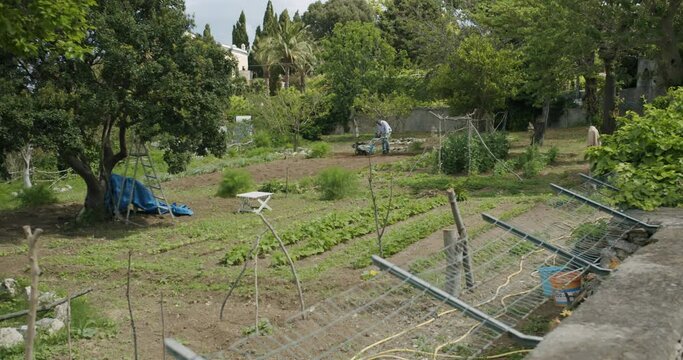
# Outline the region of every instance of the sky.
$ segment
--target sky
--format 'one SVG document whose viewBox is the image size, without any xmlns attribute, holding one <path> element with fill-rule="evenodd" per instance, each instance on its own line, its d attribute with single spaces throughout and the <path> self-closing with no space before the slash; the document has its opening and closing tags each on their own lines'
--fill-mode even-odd
<svg viewBox="0 0 683 360">
<path fill-rule="evenodd" d="M 232 44 L 232 27 L 237 21 L 242 10 L 244 10 L 247 22 L 247 30 L 249 37 L 249 41 L 253 43 L 255 31 L 257 26 L 261 25 L 267 2 L 267 0 L 186 0 L 186 12 L 194 17 L 196 26 L 195 31 L 201 33 L 206 23 L 210 24 L 211 30 L 213 35 L 216 40 L 224 44 Z M 309 4 L 316 0 L 272 0 L 273 5 L 275 12 L 279 15 L 286 7 L 291 17 L 298 9 L 301 15 L 307 8 Z"/>
</svg>

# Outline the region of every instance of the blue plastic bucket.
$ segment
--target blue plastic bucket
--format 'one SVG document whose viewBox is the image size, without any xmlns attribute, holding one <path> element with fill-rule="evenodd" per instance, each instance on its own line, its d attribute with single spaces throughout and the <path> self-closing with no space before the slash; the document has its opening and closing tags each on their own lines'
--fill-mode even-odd
<svg viewBox="0 0 683 360">
<path fill-rule="evenodd" d="M 554 291 L 552 285 L 549 280 L 550 277 L 564 268 L 556 266 L 548 266 L 546 267 L 541 267 L 538 269 L 541 280 L 542 288 L 544 296 L 550 297 L 554 297 Z"/>
</svg>

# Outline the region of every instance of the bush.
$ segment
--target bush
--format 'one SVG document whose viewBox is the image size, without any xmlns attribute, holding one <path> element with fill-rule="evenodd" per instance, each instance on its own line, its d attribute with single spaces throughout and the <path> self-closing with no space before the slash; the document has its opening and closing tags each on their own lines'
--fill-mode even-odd
<svg viewBox="0 0 683 360">
<path fill-rule="evenodd" d="M 22 207 L 32 207 L 46 205 L 56 203 L 58 200 L 55 193 L 48 186 L 44 184 L 40 184 L 34 186 L 30 188 L 25 188 L 20 191 L 17 196 L 17 199 Z"/>
<path fill-rule="evenodd" d="M 247 171 L 239 169 L 228 169 L 224 172 L 222 181 L 219 185 L 217 196 L 225 198 L 232 197 L 241 192 L 246 191 L 253 187 L 253 182 L 250 175 Z"/>
<path fill-rule="evenodd" d="M 503 176 L 507 174 L 511 171 L 516 167 L 516 163 L 515 160 L 507 159 L 509 160 L 500 161 L 496 162 L 493 169 L 493 172 L 495 176 Z"/>
<path fill-rule="evenodd" d="M 595 175 L 610 175 L 610 181 L 621 190 L 613 196 L 619 204 L 650 210 L 660 206 L 678 206 L 683 204 L 683 169 L 681 162 L 683 158 L 683 87 L 671 89 L 667 95 L 659 98 L 652 104 L 646 104 L 642 116 L 632 112 L 617 119 L 619 126 L 614 135 L 603 135 L 602 146 L 589 148 L 586 155 L 593 163 Z"/>
<path fill-rule="evenodd" d="M 339 167 L 332 167 L 324 170 L 317 176 L 316 183 L 321 193 L 321 198 L 324 200 L 330 200 L 341 199 L 352 194 L 356 189 L 358 185 L 358 179 L 355 173 Z"/>
<path fill-rule="evenodd" d="M 557 146 L 553 145 L 548 151 L 546 154 L 547 162 L 550 164 L 555 164 L 559 153 L 559 149 Z"/>
<path fill-rule="evenodd" d="M 451 133 L 443 144 L 442 151 L 442 171 L 447 174 L 455 174 L 468 171 L 475 173 L 483 172 L 493 168 L 496 161 L 475 135 L 472 140 L 470 149 L 468 152 L 468 135 L 461 133 Z M 499 132 L 484 134 L 481 136 L 491 152 L 498 159 L 503 160 L 507 158 L 509 147 L 509 143 L 505 133 Z"/>
<path fill-rule="evenodd" d="M 546 159 L 540 151 L 538 147 L 534 145 L 535 146 L 529 146 L 521 156 L 517 160 L 517 168 L 522 169 L 524 176 L 528 178 L 538 175 L 543 169 L 546 165 Z"/>
<path fill-rule="evenodd" d="M 269 148 L 273 146 L 272 142 L 271 135 L 264 131 L 260 131 L 255 133 L 253 137 L 254 145 L 259 148 Z"/>
<path fill-rule="evenodd" d="M 331 151 L 331 145 L 325 142 L 316 142 L 311 145 L 310 148 L 311 151 L 309 157 L 312 158 L 321 158 L 327 156 Z"/>
</svg>

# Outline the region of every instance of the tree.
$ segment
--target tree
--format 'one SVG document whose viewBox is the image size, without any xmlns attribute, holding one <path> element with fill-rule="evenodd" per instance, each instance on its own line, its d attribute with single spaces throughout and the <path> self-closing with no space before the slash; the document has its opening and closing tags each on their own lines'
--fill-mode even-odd
<svg viewBox="0 0 683 360">
<path fill-rule="evenodd" d="M 24 57 L 35 57 L 42 48 L 49 47 L 58 53 L 77 58 L 87 51 L 87 46 L 82 42 L 88 28 L 87 16 L 89 8 L 95 4 L 95 0 L 71 0 L 51 1 L 47 0 L 29 1 L 10 0 L 0 3 L 0 48 L 11 54 Z"/>
<path fill-rule="evenodd" d="M 260 70 L 262 71 L 265 82 L 265 88 L 268 94 L 270 87 L 271 68 L 278 63 L 280 57 L 276 49 L 275 41 L 273 37 L 266 36 L 257 38 L 259 42 L 255 42 L 254 47 L 252 52 L 253 58 L 260 66 Z"/>
<path fill-rule="evenodd" d="M 353 114 L 354 100 L 364 92 L 371 93 L 388 93 L 385 85 L 394 73 L 397 56 L 396 52 L 381 35 L 379 29 L 369 23 L 362 23 L 353 21 L 335 26 L 333 33 L 323 41 L 323 48 L 322 57 L 324 61 L 322 67 L 322 72 L 325 76 L 329 88 L 334 95 L 331 113 L 333 122 L 340 124 L 347 125 L 349 121 L 355 121 Z"/>
<path fill-rule="evenodd" d="M 3 126 L 31 129 L 36 145 L 54 153 L 83 179 L 87 187 L 85 209 L 103 217 L 108 213 L 105 200 L 112 171 L 117 164 L 128 156 L 128 140 L 131 132 L 144 141 L 155 139 L 159 142 L 170 171 L 182 171 L 192 152 L 222 154 L 225 150 L 225 142 L 219 130 L 231 91 L 231 82 L 235 62 L 214 41 L 187 36 L 193 24 L 185 15 L 182 0 L 137 2 L 120 0 L 100 2 L 89 14 L 94 30 L 88 33 L 86 43 L 94 49 L 81 60 L 43 55 L 31 63 L 5 56 L 5 64 L 17 74 L 2 72 L 2 82 L 21 80 L 21 85 L 12 87 L 12 95 L 1 98 L 0 110 L 9 102 L 30 98 L 30 116 L 20 119 L 2 119 Z"/>
<path fill-rule="evenodd" d="M 278 22 L 280 28 L 285 27 L 291 22 L 291 18 L 290 17 L 287 9 L 283 10 L 279 17 Z"/>
<path fill-rule="evenodd" d="M 277 26 L 278 20 L 273 7 L 271 0 L 269 0 L 267 4 L 263 19 L 262 34 L 265 35 L 273 35 L 277 30 Z"/>
<path fill-rule="evenodd" d="M 343 24 L 351 21 L 366 22 L 374 22 L 376 13 L 366 0 L 330 0 L 326 2 L 317 1 L 309 5 L 302 18 L 305 24 L 309 26 L 311 32 L 316 39 L 320 39 L 331 34 L 336 24 Z"/>
<path fill-rule="evenodd" d="M 538 2 L 532 2 L 525 0 L 506 0 L 502 1 L 482 1 L 473 13 L 474 21 L 494 31 L 492 35 L 504 43 L 513 43 L 524 62 L 525 79 L 521 90 L 533 100 L 534 106 L 543 108 L 542 115 L 534 125 L 534 143 L 542 145 L 549 114 L 550 103 L 562 94 L 568 84 L 582 74 L 588 79 L 595 79 L 597 72 L 595 67 L 585 63 L 585 59 L 595 58 L 595 47 L 593 39 L 586 27 L 585 18 L 577 18 L 574 10 L 564 6 L 563 1 L 553 0 Z M 586 81 L 588 85 L 597 84 Z M 596 93 L 591 89 L 591 94 Z"/>
<path fill-rule="evenodd" d="M 246 18 L 243 10 L 242 11 L 237 22 L 232 29 L 232 43 L 240 48 L 243 44 L 248 50 L 250 46 L 246 25 Z"/>
<path fill-rule="evenodd" d="M 302 18 L 298 10 L 297 10 L 292 18 L 292 21 L 295 22 L 301 22 L 302 20 Z"/>
<path fill-rule="evenodd" d="M 411 60 L 415 60 L 419 57 L 422 50 L 432 39 L 422 36 L 425 31 L 429 29 L 432 22 L 437 21 L 443 17 L 440 3 L 435 0 L 395 0 L 387 3 L 385 11 L 380 14 L 379 25 L 384 34 L 384 36 L 395 49 L 400 50 L 405 50 Z"/>
<path fill-rule="evenodd" d="M 679 86 L 683 85 L 683 60 L 681 56 L 681 42 L 683 34 L 683 15 L 681 11 L 683 4 L 683 0 L 645 0 L 641 9 L 641 14 L 645 19 L 647 27 L 651 31 L 652 41 L 657 46 L 659 61 L 659 66 L 665 86 Z"/>
<path fill-rule="evenodd" d="M 303 23 L 286 20 L 280 23 L 275 34 L 270 36 L 270 40 L 263 39 L 263 44 L 259 44 L 260 50 L 267 52 L 277 57 L 278 62 L 284 73 L 285 83 L 285 87 L 290 87 L 290 76 L 293 74 L 301 74 L 301 87 L 304 88 L 303 77 L 312 67 L 315 61 L 315 52 L 313 42 L 307 29 Z"/>
<path fill-rule="evenodd" d="M 257 118 L 257 124 L 264 128 L 268 128 L 283 136 L 292 136 L 293 150 L 297 151 L 300 137 L 302 133 L 308 129 L 313 124 L 315 119 L 324 115 L 327 111 L 329 104 L 329 100 L 324 91 L 316 87 L 312 87 L 302 92 L 291 88 L 282 90 L 272 97 L 266 94 L 255 95 L 250 102 L 254 104 L 253 111 Z"/>
<path fill-rule="evenodd" d="M 433 90 L 449 100 L 451 111 L 462 113 L 468 113 L 476 110 L 475 117 L 480 119 L 503 107 L 506 99 L 516 94 L 522 81 L 520 54 L 512 49 L 495 44 L 491 37 L 474 33 L 463 39 L 456 50 L 437 71 L 431 85 Z"/>
</svg>

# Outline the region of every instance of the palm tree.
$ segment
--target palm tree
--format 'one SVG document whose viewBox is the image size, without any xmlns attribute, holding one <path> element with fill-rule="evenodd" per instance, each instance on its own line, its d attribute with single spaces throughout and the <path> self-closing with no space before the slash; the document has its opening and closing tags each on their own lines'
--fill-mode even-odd
<svg viewBox="0 0 683 360">
<path fill-rule="evenodd" d="M 290 73 L 297 73 L 305 75 L 311 69 L 315 58 L 313 41 L 307 28 L 302 22 L 284 22 L 278 25 L 278 30 L 274 36 L 273 51 L 278 54 L 280 58 L 280 64 L 285 73 L 285 87 L 289 87 L 290 83 Z"/>
<path fill-rule="evenodd" d="M 280 59 L 280 57 L 276 50 L 275 39 L 270 36 L 259 37 L 252 50 L 254 53 L 254 58 L 258 64 L 263 67 L 263 73 L 265 81 L 265 87 L 267 92 L 269 92 L 270 86 L 269 79 L 270 81 L 270 70 L 272 66 L 277 64 Z"/>
</svg>

